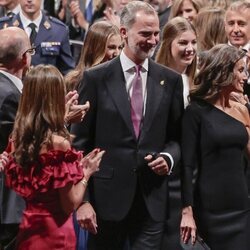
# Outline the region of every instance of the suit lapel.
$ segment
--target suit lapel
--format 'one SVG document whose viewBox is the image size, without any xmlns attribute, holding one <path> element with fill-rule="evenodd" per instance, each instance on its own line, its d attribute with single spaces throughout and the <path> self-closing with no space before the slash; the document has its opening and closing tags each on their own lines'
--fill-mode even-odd
<svg viewBox="0 0 250 250">
<path fill-rule="evenodd" d="M 150 128 L 152 123 L 154 119 L 154 117 L 159 107 L 163 94 L 163 86 L 161 85 L 161 81 L 159 72 L 159 68 L 155 67 L 156 65 L 150 58 L 149 60 L 149 69 L 147 79 L 147 91 L 146 108 L 142 126 L 140 139 L 144 138 L 143 137 L 143 133 L 147 131 L 146 130 Z"/>
<path fill-rule="evenodd" d="M 9 86 L 12 86 L 13 91 L 16 92 L 17 95 L 20 95 L 21 93 L 17 87 L 13 81 L 12 83 L 12 80 L 2 73 L 0 71 L 0 77 L 1 81 L 4 81 L 3 78 L 4 80 L 5 78 L 5 82 L 9 82 L 7 83 L 11 85 Z"/>
<path fill-rule="evenodd" d="M 106 78 L 105 83 L 112 99 L 127 126 L 131 131 L 135 138 L 134 130 L 131 118 L 130 104 L 129 97 L 127 93 L 125 80 L 124 78 L 124 74 L 120 63 L 120 59 L 118 56 L 117 58 L 112 61 L 111 60 L 110 67 L 106 68 L 109 73 Z"/>
</svg>

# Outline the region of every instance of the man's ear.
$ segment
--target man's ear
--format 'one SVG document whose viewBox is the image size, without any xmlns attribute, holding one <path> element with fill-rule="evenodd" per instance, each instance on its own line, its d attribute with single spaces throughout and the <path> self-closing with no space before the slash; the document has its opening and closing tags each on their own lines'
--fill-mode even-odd
<svg viewBox="0 0 250 250">
<path fill-rule="evenodd" d="M 121 26 L 120 29 L 120 33 L 123 39 L 126 39 L 127 37 L 127 29 L 123 26 Z"/>
<path fill-rule="evenodd" d="M 22 67 L 26 67 L 24 66 L 28 65 L 28 59 L 29 61 L 28 57 L 28 55 L 29 57 L 28 52 L 27 52 L 23 54 L 22 57 L 21 61 Z"/>
</svg>

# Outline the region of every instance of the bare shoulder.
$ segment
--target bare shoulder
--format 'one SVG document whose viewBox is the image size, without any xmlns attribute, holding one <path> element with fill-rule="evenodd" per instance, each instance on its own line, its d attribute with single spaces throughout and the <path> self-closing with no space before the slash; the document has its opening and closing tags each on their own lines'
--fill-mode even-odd
<svg viewBox="0 0 250 250">
<path fill-rule="evenodd" d="M 66 151 L 71 148 L 71 145 L 69 141 L 65 138 L 59 135 L 53 135 L 52 137 L 53 149 L 57 150 Z"/>
<path fill-rule="evenodd" d="M 238 102 L 236 102 L 235 101 L 234 106 L 237 110 L 239 112 L 243 115 L 249 116 L 249 112 L 246 106 Z"/>
<path fill-rule="evenodd" d="M 245 124 L 245 126 L 250 126 L 250 118 L 248 108 L 244 105 L 240 103 L 236 102 L 234 102 L 235 117 L 237 120 L 237 118 Z"/>
</svg>

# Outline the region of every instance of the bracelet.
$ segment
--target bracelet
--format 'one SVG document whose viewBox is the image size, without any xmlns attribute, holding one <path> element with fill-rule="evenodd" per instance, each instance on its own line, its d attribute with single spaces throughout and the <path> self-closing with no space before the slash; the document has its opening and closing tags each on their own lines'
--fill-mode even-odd
<svg viewBox="0 0 250 250">
<path fill-rule="evenodd" d="M 87 187 L 88 182 L 84 177 L 80 182 L 82 183 L 84 187 Z"/>
</svg>

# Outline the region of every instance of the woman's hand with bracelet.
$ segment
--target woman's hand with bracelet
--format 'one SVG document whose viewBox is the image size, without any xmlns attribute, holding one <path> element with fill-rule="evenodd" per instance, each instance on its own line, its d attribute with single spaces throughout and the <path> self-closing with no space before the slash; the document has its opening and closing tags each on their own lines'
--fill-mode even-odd
<svg viewBox="0 0 250 250">
<path fill-rule="evenodd" d="M 96 148 L 96 149 L 93 150 L 88 154 L 84 157 L 82 159 L 80 162 L 83 168 L 84 176 L 83 180 L 89 181 L 88 180 L 92 174 L 99 170 L 99 166 L 102 158 L 105 152 L 106 151 L 102 150 Z"/>
</svg>

